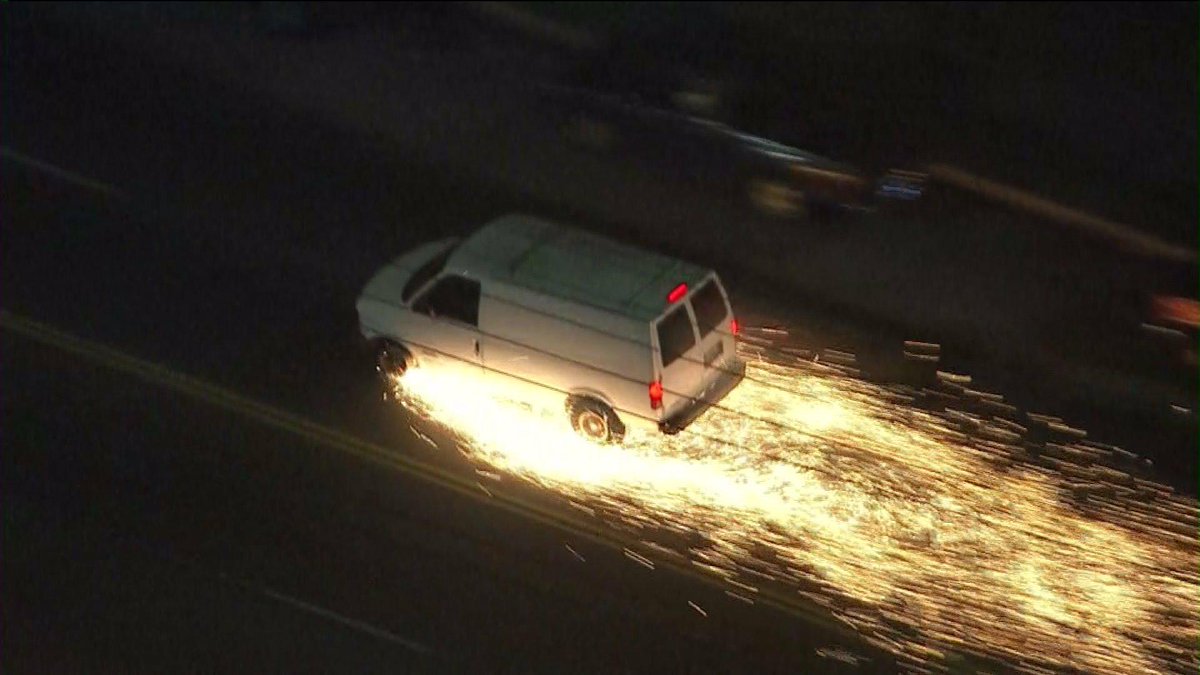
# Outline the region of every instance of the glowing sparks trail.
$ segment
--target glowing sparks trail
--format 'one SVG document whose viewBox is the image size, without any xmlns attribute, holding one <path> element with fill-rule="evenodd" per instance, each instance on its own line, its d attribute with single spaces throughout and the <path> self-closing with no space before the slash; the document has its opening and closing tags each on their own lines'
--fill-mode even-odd
<svg viewBox="0 0 1200 675">
<path fill-rule="evenodd" d="M 1100 672 L 1195 671 L 1200 664 L 1195 647 L 1200 638 L 1197 503 L 1100 463 L 1123 451 L 1078 440 L 1046 444 L 1043 458 L 1032 459 L 1015 422 L 970 412 L 926 413 L 907 405 L 906 396 L 805 362 L 768 362 L 748 355 L 748 377 L 725 401 L 677 437 L 631 435 L 621 447 L 589 444 L 570 431 L 561 412 L 538 414 L 443 375 L 415 369 L 405 375 L 401 401 L 460 434 L 472 460 L 563 494 L 576 506 L 608 521 L 634 527 L 654 548 L 678 553 L 730 582 L 731 592 L 749 601 L 762 583 L 776 584 L 844 619 L 873 642 L 910 661 L 935 662 L 950 653 L 973 654 L 1025 668 L 1077 668 Z"/>
</svg>

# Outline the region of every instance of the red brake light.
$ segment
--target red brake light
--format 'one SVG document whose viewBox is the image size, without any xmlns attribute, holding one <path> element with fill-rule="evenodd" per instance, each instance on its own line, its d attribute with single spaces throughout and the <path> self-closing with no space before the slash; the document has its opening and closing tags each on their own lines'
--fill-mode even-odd
<svg viewBox="0 0 1200 675">
<path fill-rule="evenodd" d="M 732 318 L 730 324 L 730 331 L 733 336 L 737 336 L 740 332 L 740 325 L 736 318 Z"/>
<path fill-rule="evenodd" d="M 674 303 L 681 299 L 687 293 L 688 289 L 686 283 L 681 283 L 671 290 L 667 297 L 668 303 Z"/>
<path fill-rule="evenodd" d="M 649 384 L 649 397 L 652 410 L 653 409 L 658 409 L 662 406 L 663 392 L 661 381 L 656 381 Z"/>
</svg>

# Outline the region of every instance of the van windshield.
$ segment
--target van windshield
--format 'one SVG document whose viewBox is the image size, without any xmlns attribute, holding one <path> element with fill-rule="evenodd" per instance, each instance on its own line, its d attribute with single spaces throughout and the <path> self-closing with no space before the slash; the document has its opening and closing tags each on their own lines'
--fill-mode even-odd
<svg viewBox="0 0 1200 675">
<path fill-rule="evenodd" d="M 439 274 L 444 267 L 448 259 L 458 246 L 457 241 L 432 257 L 415 272 L 402 289 L 401 300 L 407 304 L 415 292 L 421 288 L 430 280 Z"/>
</svg>

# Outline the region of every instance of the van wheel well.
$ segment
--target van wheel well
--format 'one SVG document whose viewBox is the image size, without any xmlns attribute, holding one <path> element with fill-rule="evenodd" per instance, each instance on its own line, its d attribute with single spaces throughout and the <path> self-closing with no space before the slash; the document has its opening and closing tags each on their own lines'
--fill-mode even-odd
<svg viewBox="0 0 1200 675">
<path fill-rule="evenodd" d="M 624 438 L 625 426 L 611 406 L 592 396 L 580 395 L 572 395 L 567 398 L 565 407 L 573 429 L 587 439 L 603 443 L 618 443 Z"/>
<path fill-rule="evenodd" d="M 376 367 L 377 371 L 384 380 L 386 384 L 391 385 L 391 376 L 401 376 L 415 363 L 412 353 L 404 346 L 396 342 L 378 337 L 372 344 L 375 353 Z"/>
</svg>

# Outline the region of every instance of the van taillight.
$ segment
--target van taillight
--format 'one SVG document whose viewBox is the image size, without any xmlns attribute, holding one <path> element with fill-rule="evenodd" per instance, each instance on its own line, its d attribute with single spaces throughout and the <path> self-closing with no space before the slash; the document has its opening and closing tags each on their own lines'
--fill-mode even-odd
<svg viewBox="0 0 1200 675">
<path fill-rule="evenodd" d="M 737 336 L 740 332 L 740 325 L 736 318 L 732 318 L 730 324 L 730 331 L 733 336 Z"/>
<path fill-rule="evenodd" d="M 662 407 L 663 392 L 663 388 L 660 380 L 649 384 L 649 397 L 652 410 L 653 409 L 658 409 Z"/>
<path fill-rule="evenodd" d="M 687 294 L 688 288 L 686 283 L 680 283 L 670 291 L 667 297 L 668 304 L 670 304 L 677 302 Z"/>
</svg>

